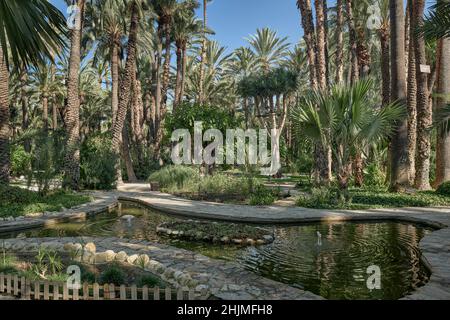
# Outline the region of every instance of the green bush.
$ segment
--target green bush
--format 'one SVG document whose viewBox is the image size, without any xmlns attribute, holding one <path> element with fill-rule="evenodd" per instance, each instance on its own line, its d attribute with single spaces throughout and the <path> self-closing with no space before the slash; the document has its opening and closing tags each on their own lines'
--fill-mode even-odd
<svg viewBox="0 0 450 320">
<path fill-rule="evenodd" d="M 0 205 L 2 206 L 15 205 L 20 203 L 23 204 L 28 204 L 39 200 L 40 197 L 38 193 L 25 189 L 18 187 L 9 186 L 1 184 L 0 187 Z"/>
<path fill-rule="evenodd" d="M 364 180 L 364 184 L 367 186 L 380 188 L 385 186 L 386 177 L 384 173 L 380 168 L 378 164 L 374 163 L 371 163 L 366 167 Z"/>
<path fill-rule="evenodd" d="M 316 188 L 311 189 L 311 195 L 307 196 L 300 196 L 297 200 L 297 206 L 311 208 L 325 208 L 333 206 L 339 206 L 339 196 L 337 191 L 335 188 L 327 187 L 322 187 Z"/>
<path fill-rule="evenodd" d="M 450 196 L 450 181 L 446 182 L 444 182 L 444 183 L 440 185 L 436 191 L 438 194 L 446 196 Z"/>
<path fill-rule="evenodd" d="M 155 286 L 161 287 L 161 283 L 160 279 L 155 276 L 149 275 L 145 275 L 141 277 L 140 277 L 137 282 L 137 286 L 140 287 L 146 286 L 151 287 L 157 287 Z"/>
<path fill-rule="evenodd" d="M 276 197 L 275 193 L 271 190 L 267 188 L 262 185 L 259 185 L 251 195 L 250 200 L 250 205 L 261 206 L 267 205 L 271 205 L 275 202 L 276 198 Z"/>
<path fill-rule="evenodd" d="M 12 148 L 11 155 L 11 175 L 16 177 L 25 176 L 29 173 L 31 166 L 31 158 L 32 160 L 31 154 L 26 152 L 23 146 L 19 145 L 21 146 L 16 146 Z"/>
<path fill-rule="evenodd" d="M 121 285 L 125 283 L 125 274 L 119 267 L 115 265 L 111 265 L 101 273 L 100 278 L 100 284 L 108 284 Z"/>
<path fill-rule="evenodd" d="M 170 191 L 176 189 L 182 189 L 186 187 L 193 182 L 200 180 L 199 169 L 195 168 L 183 166 L 167 166 L 149 176 L 149 182 L 157 182 L 162 190 Z"/>
<path fill-rule="evenodd" d="M 116 182 L 116 171 L 115 169 L 116 157 L 112 151 L 111 140 L 108 136 L 102 135 L 99 135 L 88 138 L 83 144 L 81 148 L 81 157 L 80 172 L 81 182 L 84 188 L 92 189 L 107 190 L 114 189 Z"/>
</svg>

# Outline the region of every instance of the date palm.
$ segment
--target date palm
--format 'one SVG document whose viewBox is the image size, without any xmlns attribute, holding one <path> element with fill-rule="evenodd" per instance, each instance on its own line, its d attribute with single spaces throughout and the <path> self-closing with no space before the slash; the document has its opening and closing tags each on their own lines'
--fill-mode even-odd
<svg viewBox="0 0 450 320">
<path fill-rule="evenodd" d="M 46 1 L 34 0 L 4 0 L 0 2 L 0 183 L 9 183 L 10 162 L 9 153 L 10 126 L 9 121 L 9 99 L 8 95 L 9 81 L 9 74 L 11 66 L 11 62 L 16 66 L 27 65 L 41 61 L 45 57 L 51 58 L 54 52 L 60 52 L 64 44 L 62 36 L 65 32 L 65 19 L 61 12 L 57 10 L 54 6 Z"/>
<path fill-rule="evenodd" d="M 277 32 L 267 28 L 257 29 L 256 34 L 250 36 L 247 40 L 250 44 L 251 48 L 255 55 L 260 67 L 262 71 L 267 72 L 272 68 L 278 66 L 287 58 L 289 51 L 289 44 L 286 37 L 282 38 L 278 37 Z"/>
</svg>

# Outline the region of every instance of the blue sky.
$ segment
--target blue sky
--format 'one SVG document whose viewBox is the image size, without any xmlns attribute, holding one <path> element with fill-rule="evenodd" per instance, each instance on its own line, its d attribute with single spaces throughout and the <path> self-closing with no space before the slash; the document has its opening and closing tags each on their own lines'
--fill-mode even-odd
<svg viewBox="0 0 450 320">
<path fill-rule="evenodd" d="M 208 25 L 217 33 L 213 38 L 221 43 L 222 46 L 226 46 L 230 51 L 240 46 L 247 45 L 245 38 L 255 33 L 257 28 L 269 27 L 277 31 L 279 36 L 288 37 L 290 43 L 294 44 L 298 42 L 303 34 L 300 25 L 300 17 L 297 9 L 295 0 L 213 0 L 208 6 Z M 63 0 L 51 0 L 65 15 L 67 6 Z M 198 9 L 198 14 L 200 18 L 202 15 L 202 9 Z"/>
</svg>

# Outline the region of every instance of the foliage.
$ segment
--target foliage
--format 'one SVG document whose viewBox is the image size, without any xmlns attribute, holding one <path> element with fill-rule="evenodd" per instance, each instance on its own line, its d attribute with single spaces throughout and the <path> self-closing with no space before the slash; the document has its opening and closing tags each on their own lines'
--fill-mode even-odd
<svg viewBox="0 0 450 320">
<path fill-rule="evenodd" d="M 336 188 L 328 187 L 319 187 L 317 188 L 311 188 L 311 195 L 305 195 L 299 196 L 296 202 L 296 206 L 311 208 L 318 208 L 339 207 L 340 201 L 338 196 L 338 192 Z"/>
<path fill-rule="evenodd" d="M 440 185 L 436 191 L 438 194 L 446 196 L 450 196 L 450 181 L 446 182 L 444 182 L 444 183 Z"/>
<path fill-rule="evenodd" d="M 160 279 L 155 276 L 151 275 L 144 275 L 137 279 L 137 286 L 140 287 L 148 286 L 149 288 L 158 286 L 159 288 L 164 287 L 164 285 L 162 284 Z"/>
<path fill-rule="evenodd" d="M 160 189 L 182 189 L 186 187 L 188 183 L 199 180 L 199 173 L 198 169 L 190 167 L 182 166 L 167 166 L 156 172 L 152 174 L 149 178 L 149 182 L 158 182 Z"/>
<path fill-rule="evenodd" d="M 36 276 L 43 279 L 51 279 L 48 277 L 52 276 L 51 280 L 57 280 L 61 278 L 60 273 L 63 267 L 63 264 L 61 258 L 56 251 L 49 250 L 43 247 L 40 247 L 35 257 L 36 263 L 32 265 L 32 269 L 31 270 L 34 274 Z"/>
<path fill-rule="evenodd" d="M 60 190 L 61 191 L 53 191 L 46 195 L 42 195 L 39 193 L 17 187 L 2 185 L 0 185 L 0 217 L 19 216 L 34 213 L 49 211 L 59 211 L 63 208 L 68 208 L 88 202 L 91 200 L 90 196 L 77 194 Z"/>
<path fill-rule="evenodd" d="M 262 185 L 258 185 L 250 197 L 250 205 L 256 206 L 260 206 L 271 205 L 275 202 L 276 198 L 276 197 L 273 191 L 267 188 Z"/>
<path fill-rule="evenodd" d="M 298 199 L 297 205 L 302 207 L 322 209 L 342 209 L 357 210 L 383 208 L 419 207 L 450 206 L 450 200 L 448 196 L 443 196 L 431 191 L 419 192 L 407 194 L 386 192 L 386 189 L 377 189 L 373 188 L 367 189 L 350 189 L 349 191 L 352 201 L 351 202 L 340 202 L 336 201 L 336 192 L 323 187 L 320 192 L 314 190 L 315 196 L 310 198 L 303 196 Z"/>
<path fill-rule="evenodd" d="M 376 163 L 371 163 L 366 166 L 365 171 L 364 182 L 366 186 L 370 186 L 378 188 L 381 188 L 385 186 L 386 177 L 384 173 L 380 168 L 380 166 Z"/>
<path fill-rule="evenodd" d="M 119 266 L 113 264 L 113 265 L 108 266 L 108 268 L 103 271 L 100 276 L 100 284 L 108 284 L 121 285 L 126 282 L 125 281 L 125 273 L 121 270 Z"/>
<path fill-rule="evenodd" d="M 241 80 L 238 86 L 238 91 L 241 96 L 246 97 L 257 97 L 255 96 L 268 97 L 295 92 L 297 88 L 298 75 L 296 72 L 283 68 L 279 68 L 268 72 L 251 75 Z"/>
<path fill-rule="evenodd" d="M 84 188 L 107 190 L 113 189 L 116 183 L 115 174 L 115 157 L 111 147 L 111 140 L 108 136 L 102 135 L 95 135 L 85 140 L 81 148 L 81 157 L 80 172 L 81 182 Z"/>
<path fill-rule="evenodd" d="M 425 38 L 431 40 L 443 38 L 450 36 L 450 2 L 446 1 L 439 1 L 430 8 L 429 13 L 426 19 L 424 24 L 420 28 L 420 32 L 424 34 Z"/>
<path fill-rule="evenodd" d="M 20 145 L 21 146 L 15 146 L 12 148 L 11 155 L 11 174 L 14 176 L 18 177 L 27 175 L 29 173 L 31 166 L 31 155 L 25 151 L 24 147 Z"/>
</svg>

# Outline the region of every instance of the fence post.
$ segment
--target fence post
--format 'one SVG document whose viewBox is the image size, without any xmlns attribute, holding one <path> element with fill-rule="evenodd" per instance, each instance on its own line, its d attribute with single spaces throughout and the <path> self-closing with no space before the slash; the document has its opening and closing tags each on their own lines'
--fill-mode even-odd
<svg viewBox="0 0 450 320">
<path fill-rule="evenodd" d="M 39 281 L 35 281 L 34 284 L 34 299 L 36 300 L 40 300 L 40 283 Z"/>
<path fill-rule="evenodd" d="M 120 299 L 123 300 L 127 300 L 126 289 L 125 285 L 121 285 L 120 288 Z"/>
<path fill-rule="evenodd" d="M 86 282 L 84 282 L 83 285 L 83 300 L 89 300 L 90 295 L 89 288 L 89 284 Z"/>
<path fill-rule="evenodd" d="M 93 296 L 94 300 L 100 300 L 99 293 L 99 285 L 98 283 L 94 283 L 93 288 Z"/>
<path fill-rule="evenodd" d="M 12 277 L 9 273 L 6 278 L 6 290 L 7 294 L 11 294 L 12 290 L 11 285 Z"/>
<path fill-rule="evenodd" d="M 149 299 L 148 290 L 148 286 L 146 285 L 144 285 L 142 289 L 142 300 L 147 300 Z"/>
<path fill-rule="evenodd" d="M 65 281 L 63 284 L 63 300 L 69 300 L 69 296 L 67 284 Z"/>
<path fill-rule="evenodd" d="M 114 284 L 110 284 L 109 287 L 109 297 L 111 300 L 115 300 L 115 288 Z"/>
<path fill-rule="evenodd" d="M 131 300 L 137 300 L 137 289 L 136 285 L 133 284 L 131 287 Z"/>
<path fill-rule="evenodd" d="M 49 285 L 48 281 L 44 281 L 44 300 L 49 300 Z"/>
<path fill-rule="evenodd" d="M 166 287 L 165 290 L 165 300 L 171 300 L 172 298 L 171 289 L 170 287 Z"/>
<path fill-rule="evenodd" d="M 22 299 L 25 299 L 26 291 L 25 293 L 26 289 L 26 286 L 25 279 L 26 278 L 22 277 L 20 279 L 20 295 Z"/>
<path fill-rule="evenodd" d="M 51 283 L 53 284 L 53 300 L 59 300 L 59 283 L 55 282 Z"/>
<path fill-rule="evenodd" d="M 27 279 L 25 281 L 25 299 L 27 300 L 31 300 L 31 281 Z"/>
<path fill-rule="evenodd" d="M 177 300 L 179 301 L 184 300 L 184 298 L 183 289 L 181 288 L 179 288 L 177 292 Z"/>
<path fill-rule="evenodd" d="M 5 283 L 4 285 L 5 277 L 3 273 L 1 274 L 0 275 L 0 293 L 3 293 L 5 289 Z"/>
<path fill-rule="evenodd" d="M 188 295 L 188 300 L 193 301 L 191 300 L 195 300 L 195 293 L 193 289 L 190 289 Z"/>
<path fill-rule="evenodd" d="M 153 300 L 160 300 L 160 289 L 159 287 L 155 287 L 154 289 L 154 293 Z"/>
</svg>

